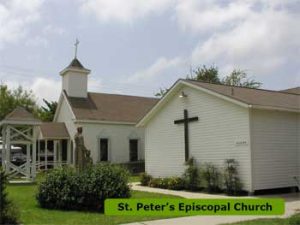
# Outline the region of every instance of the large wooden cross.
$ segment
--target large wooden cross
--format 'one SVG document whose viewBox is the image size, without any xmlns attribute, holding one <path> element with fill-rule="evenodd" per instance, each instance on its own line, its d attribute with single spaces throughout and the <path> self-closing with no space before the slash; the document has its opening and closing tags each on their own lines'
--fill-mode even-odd
<svg viewBox="0 0 300 225">
<path fill-rule="evenodd" d="M 184 109 L 184 118 L 179 120 L 175 120 L 174 123 L 175 124 L 184 124 L 184 133 L 185 149 L 185 160 L 186 162 L 189 158 L 189 122 L 198 121 L 198 117 L 194 117 L 188 118 L 188 113 L 187 109 Z"/>
</svg>

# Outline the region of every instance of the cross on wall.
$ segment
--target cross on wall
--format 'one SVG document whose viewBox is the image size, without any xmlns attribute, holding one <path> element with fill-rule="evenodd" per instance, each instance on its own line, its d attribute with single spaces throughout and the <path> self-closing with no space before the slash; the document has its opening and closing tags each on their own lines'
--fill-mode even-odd
<svg viewBox="0 0 300 225">
<path fill-rule="evenodd" d="M 175 119 L 174 124 L 184 124 L 184 134 L 185 152 L 185 161 L 188 161 L 189 157 L 189 124 L 190 122 L 194 122 L 199 120 L 198 116 L 189 118 L 188 115 L 188 110 L 186 109 L 184 109 L 184 118 L 182 119 L 176 120 Z"/>
</svg>

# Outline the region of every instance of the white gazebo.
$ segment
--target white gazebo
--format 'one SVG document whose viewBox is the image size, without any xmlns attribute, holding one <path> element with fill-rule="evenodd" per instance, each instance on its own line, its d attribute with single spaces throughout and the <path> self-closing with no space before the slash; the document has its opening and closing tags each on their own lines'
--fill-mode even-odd
<svg viewBox="0 0 300 225">
<path fill-rule="evenodd" d="M 9 179 L 13 179 L 17 176 L 21 175 L 29 181 L 34 181 L 36 174 L 37 142 L 39 125 L 41 124 L 41 121 L 37 119 L 30 113 L 22 107 L 18 107 L 7 115 L 0 123 L 0 127 L 2 130 L 2 166 L 8 176 Z M 12 164 L 12 159 L 11 150 L 13 145 L 17 145 L 22 147 L 22 149 L 26 149 L 26 162 L 20 165 Z"/>
<path fill-rule="evenodd" d="M 37 165 L 38 169 L 45 170 L 68 164 L 72 164 L 73 153 L 71 147 L 71 143 L 68 131 L 64 123 L 52 122 L 42 123 L 39 128 L 38 145 L 37 156 L 38 154 L 37 161 Z"/>
</svg>

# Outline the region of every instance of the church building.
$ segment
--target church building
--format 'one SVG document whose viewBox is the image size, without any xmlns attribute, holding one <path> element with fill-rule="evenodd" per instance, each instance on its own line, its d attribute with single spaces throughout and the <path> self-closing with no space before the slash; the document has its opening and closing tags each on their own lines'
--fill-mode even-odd
<svg viewBox="0 0 300 225">
<path fill-rule="evenodd" d="M 91 155 L 94 163 L 99 162 L 104 162 L 123 163 L 144 160 L 144 128 L 139 128 L 135 127 L 136 123 L 155 105 L 158 100 L 154 98 L 150 98 L 133 96 L 88 92 L 88 78 L 90 71 L 83 66 L 77 58 L 74 58 L 68 67 L 60 72 L 62 80 L 62 91 L 58 102 L 58 106 L 54 118 L 53 123 L 45 124 L 41 127 L 42 130 L 54 133 L 67 133 L 70 139 L 70 151 L 68 155 L 70 164 L 74 162 L 74 142 L 73 138 L 77 131 L 77 127 L 82 127 L 86 147 L 91 151 Z"/>
<path fill-rule="evenodd" d="M 212 163 L 222 170 L 225 159 L 235 159 L 239 164 L 238 171 L 245 190 L 251 192 L 258 190 L 291 187 L 300 187 L 300 87 L 281 91 L 274 91 L 214 84 L 188 80 L 178 80 L 167 93 L 144 117 L 137 126 L 145 129 L 145 160 L 146 172 L 155 177 L 181 176 L 185 168 L 184 162 L 193 157 L 200 167 L 207 163 Z"/>
</svg>

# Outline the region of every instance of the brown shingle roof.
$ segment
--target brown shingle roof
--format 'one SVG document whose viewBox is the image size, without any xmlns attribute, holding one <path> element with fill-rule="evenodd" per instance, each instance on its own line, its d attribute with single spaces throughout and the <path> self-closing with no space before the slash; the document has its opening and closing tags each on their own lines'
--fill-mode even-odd
<svg viewBox="0 0 300 225">
<path fill-rule="evenodd" d="M 69 138 L 69 134 L 66 128 L 65 123 L 58 123 L 50 122 L 48 123 L 44 123 L 40 125 L 40 129 L 42 134 L 42 137 L 45 139 L 67 139 Z"/>
<path fill-rule="evenodd" d="M 88 93 L 88 98 L 81 98 L 67 97 L 77 120 L 95 120 L 102 121 L 119 122 L 123 122 L 136 123 L 157 103 L 158 99 L 152 98 L 132 96 L 111 94 L 99 93 Z"/>
<path fill-rule="evenodd" d="M 28 112 L 25 108 L 19 106 L 17 107 L 5 117 L 3 121 L 13 121 L 30 122 L 40 122 L 40 120 L 34 117 L 32 113 Z"/>
<path fill-rule="evenodd" d="M 300 109 L 300 95 L 289 93 L 268 90 L 248 88 L 214 84 L 202 82 L 189 80 L 182 80 L 189 83 L 206 89 L 231 98 L 242 102 L 251 105 L 266 107 L 271 107 L 280 108 L 299 111 Z"/>
<path fill-rule="evenodd" d="M 283 92 L 295 94 L 300 94 L 300 87 L 297 87 L 293 88 L 287 89 L 280 91 Z"/>
</svg>

